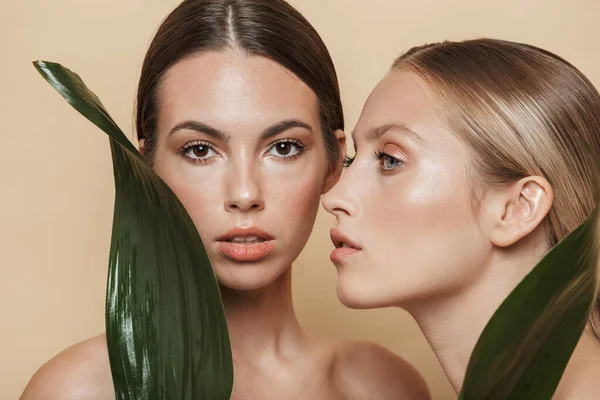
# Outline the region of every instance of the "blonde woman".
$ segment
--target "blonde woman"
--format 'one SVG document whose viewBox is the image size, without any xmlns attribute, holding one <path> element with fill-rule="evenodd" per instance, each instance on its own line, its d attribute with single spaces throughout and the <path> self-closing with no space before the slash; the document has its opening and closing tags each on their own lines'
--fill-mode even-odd
<svg viewBox="0 0 600 400">
<path fill-rule="evenodd" d="M 331 257 L 338 270 L 338 296 L 348 307 L 360 308 L 399 306 L 412 313 L 437 356 L 454 389 L 459 392 L 471 352 L 481 332 L 498 306 L 550 248 L 581 223 L 595 207 L 590 171 L 594 166 L 579 141 L 586 141 L 596 154 L 600 154 L 600 94 L 574 66 L 547 51 L 528 45 L 496 40 L 483 39 L 461 42 L 447 42 L 415 47 L 399 58 L 368 98 L 354 133 L 356 153 L 347 172 L 323 200 L 326 209 L 338 218 L 331 237 L 336 247 Z M 555 399 L 597 399 L 600 388 L 600 343 L 592 320 L 577 346 L 556 393 Z"/>
</svg>

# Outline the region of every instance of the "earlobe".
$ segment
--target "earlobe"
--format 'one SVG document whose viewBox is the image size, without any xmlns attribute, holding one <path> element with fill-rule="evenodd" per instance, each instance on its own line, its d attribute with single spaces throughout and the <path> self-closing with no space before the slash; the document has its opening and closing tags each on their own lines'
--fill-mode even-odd
<svg viewBox="0 0 600 400">
<path fill-rule="evenodd" d="M 495 197 L 496 205 L 492 209 L 495 214 L 493 226 L 490 237 L 493 244 L 500 247 L 506 247 L 512 245 L 535 230 L 545 219 L 553 203 L 553 194 L 551 186 L 547 180 L 538 176 L 528 176 L 501 190 Z"/>
<path fill-rule="evenodd" d="M 337 182 L 342 174 L 343 168 L 343 161 L 346 155 L 346 138 L 345 134 L 343 130 L 336 130 L 334 134 L 337 140 L 339 151 L 339 156 L 337 160 L 332 164 L 328 172 L 323 185 L 322 194 L 324 194 L 330 190 Z"/>
<path fill-rule="evenodd" d="M 145 140 L 144 138 L 140 138 L 138 141 L 138 149 L 141 155 L 144 155 L 144 150 Z"/>
</svg>

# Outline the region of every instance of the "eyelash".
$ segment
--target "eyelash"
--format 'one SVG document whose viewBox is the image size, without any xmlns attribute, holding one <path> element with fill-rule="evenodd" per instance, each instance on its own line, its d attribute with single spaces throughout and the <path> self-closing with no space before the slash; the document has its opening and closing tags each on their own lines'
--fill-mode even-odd
<svg viewBox="0 0 600 400">
<path fill-rule="evenodd" d="M 291 161 L 297 159 L 304 151 L 305 146 L 300 141 L 296 139 L 281 139 L 271 144 L 268 151 L 272 150 L 274 148 L 279 144 L 290 144 L 295 146 L 298 148 L 298 152 L 290 156 L 278 155 L 272 155 L 275 157 L 281 159 L 285 161 Z M 214 156 L 207 158 L 197 158 L 189 157 L 186 153 L 189 149 L 198 146 L 204 146 L 216 153 L 216 151 L 210 143 L 201 141 L 195 141 L 186 144 L 179 149 L 181 155 L 189 161 L 195 163 L 205 163 L 216 156 Z"/>
<path fill-rule="evenodd" d="M 298 148 L 298 152 L 295 154 L 290 156 L 280 155 L 274 155 L 274 157 L 279 158 L 285 161 L 292 161 L 296 159 L 304 152 L 305 146 L 300 141 L 296 139 L 287 138 L 285 139 L 281 139 L 271 144 L 267 153 L 274 148 L 279 144 L 290 144 L 295 146 Z"/>
<path fill-rule="evenodd" d="M 375 151 L 376 159 L 380 161 L 379 166 L 379 171 L 382 173 L 389 173 L 404 164 L 404 162 L 396 157 L 394 157 L 384 152 L 380 151 Z M 395 160 L 399 163 L 398 167 L 393 168 L 389 169 L 383 168 L 383 163 L 385 162 L 385 158 L 387 158 Z"/>
<path fill-rule="evenodd" d="M 384 159 L 384 158 L 388 157 L 392 159 L 396 160 L 400 163 L 399 167 L 405 163 L 403 161 L 399 159 L 381 151 L 376 151 L 375 154 L 376 159 L 380 161 Z M 355 157 L 351 157 L 345 156 L 344 160 L 343 161 L 343 166 L 344 168 L 348 168 L 352 163 L 354 161 Z M 390 171 L 390 169 L 386 169 L 382 167 L 382 163 L 380 162 L 379 171 L 384 173 L 388 171 Z"/>
<path fill-rule="evenodd" d="M 193 163 L 206 163 L 210 160 L 216 156 L 214 156 L 207 158 L 194 158 L 187 155 L 186 152 L 190 149 L 196 146 L 204 146 L 216 153 L 216 151 L 210 143 L 201 141 L 193 141 L 195 142 L 190 142 L 181 147 L 180 150 L 181 155 L 187 160 Z"/>
<path fill-rule="evenodd" d="M 343 162 L 343 168 L 349 168 L 353 161 L 354 161 L 355 157 L 351 157 L 345 156 Z"/>
</svg>

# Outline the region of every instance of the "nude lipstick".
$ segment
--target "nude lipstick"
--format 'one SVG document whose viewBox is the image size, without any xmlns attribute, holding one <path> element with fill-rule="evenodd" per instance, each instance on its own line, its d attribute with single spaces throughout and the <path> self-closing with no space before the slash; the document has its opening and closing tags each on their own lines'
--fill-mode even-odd
<svg viewBox="0 0 600 400">
<path fill-rule="evenodd" d="M 216 239 L 221 253 L 228 258 L 234 261 L 241 262 L 256 262 L 268 256 L 275 248 L 273 237 L 266 232 L 256 227 L 252 227 L 244 228 L 236 227 L 231 229 L 221 236 Z"/>
<path fill-rule="evenodd" d="M 338 229 L 332 229 L 330 233 L 332 242 L 336 248 L 332 252 L 330 257 L 331 261 L 335 264 L 339 264 L 347 257 L 356 254 L 362 250 L 360 246 L 353 242 L 349 239 Z"/>
</svg>

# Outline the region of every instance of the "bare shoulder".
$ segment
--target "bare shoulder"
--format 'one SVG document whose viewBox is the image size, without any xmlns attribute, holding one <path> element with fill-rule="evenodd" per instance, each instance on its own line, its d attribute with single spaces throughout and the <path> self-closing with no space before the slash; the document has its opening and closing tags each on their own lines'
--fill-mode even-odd
<svg viewBox="0 0 600 400">
<path fill-rule="evenodd" d="M 114 393 L 105 335 L 103 334 L 71 346 L 43 365 L 32 377 L 20 399 L 21 400 L 114 400 Z"/>
<path fill-rule="evenodd" d="M 569 362 L 553 399 L 558 400 L 576 399 L 581 400 L 588 400 L 597 399 L 600 391 L 600 381 L 598 378 L 600 375 L 600 342 L 590 333 L 586 332 L 582 336 Z"/>
<path fill-rule="evenodd" d="M 334 379 L 342 396 L 349 399 L 373 399 L 384 400 L 389 399 L 399 400 L 404 399 L 427 400 L 431 398 L 425 381 L 419 372 L 408 362 L 394 353 L 379 345 L 371 342 L 343 342 L 338 348 L 334 357 L 333 374 Z"/>
</svg>

